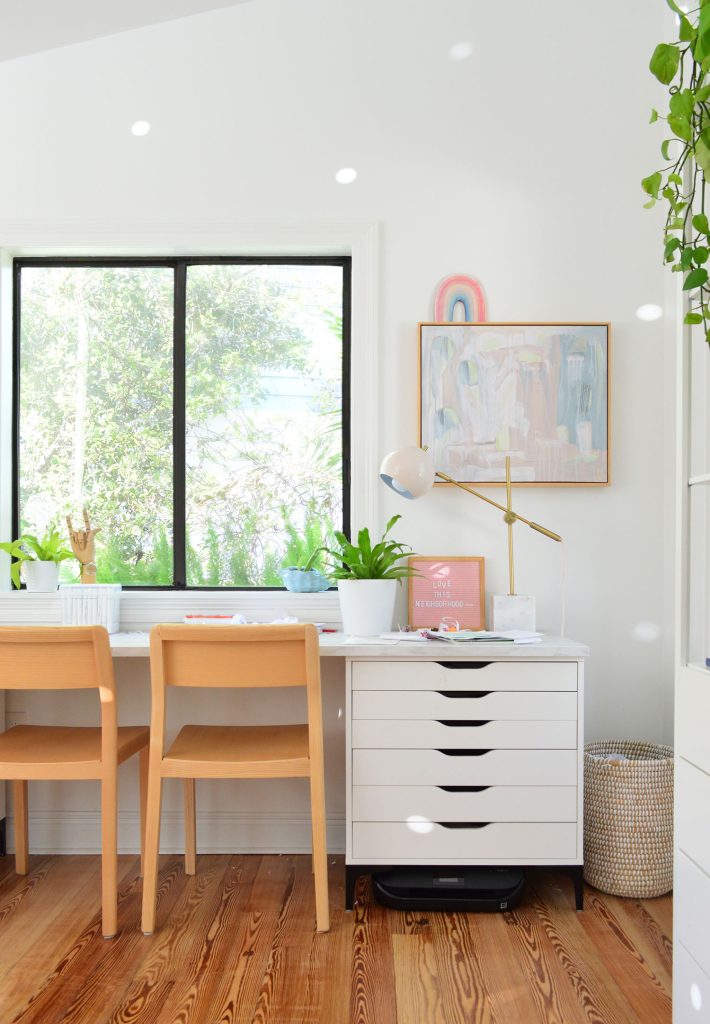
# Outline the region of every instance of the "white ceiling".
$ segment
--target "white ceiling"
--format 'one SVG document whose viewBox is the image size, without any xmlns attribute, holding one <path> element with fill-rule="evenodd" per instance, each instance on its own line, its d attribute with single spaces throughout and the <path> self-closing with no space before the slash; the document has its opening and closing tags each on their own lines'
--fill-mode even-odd
<svg viewBox="0 0 710 1024">
<path fill-rule="evenodd" d="M 27 55 L 125 31 L 235 5 L 249 0 L 60 0 L 0 0 L 0 61 Z"/>
</svg>

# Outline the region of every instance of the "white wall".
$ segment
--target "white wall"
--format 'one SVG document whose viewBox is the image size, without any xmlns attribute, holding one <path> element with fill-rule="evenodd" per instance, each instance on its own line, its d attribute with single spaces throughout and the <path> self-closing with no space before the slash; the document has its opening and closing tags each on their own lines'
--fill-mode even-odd
<svg viewBox="0 0 710 1024">
<path fill-rule="evenodd" d="M 485 5 L 464 0 L 259 0 L 237 7 L 1 64 L 3 161 L 0 166 L 0 244 L 40 225 L 64 223 L 72 229 L 113 218 L 122 223 L 233 222 L 364 220 L 381 223 L 379 368 L 381 375 L 378 451 L 416 442 L 416 321 L 431 318 L 434 285 L 448 272 L 478 275 L 487 292 L 490 318 L 501 320 L 611 320 L 613 327 L 612 487 L 520 489 L 519 511 L 564 535 L 567 560 L 567 633 L 593 648 L 588 671 L 587 739 L 619 735 L 667 739 L 671 680 L 667 502 L 669 398 L 663 323 L 643 324 L 633 315 L 640 303 L 663 302 L 660 213 L 643 210 L 639 180 L 656 167 L 660 133 L 646 122 L 660 92 L 647 70 L 649 54 L 669 28 L 661 0 L 601 0 L 596 5 L 558 0 Z M 461 493 L 442 490 L 411 506 L 381 489 L 381 518 L 402 511 L 401 537 L 422 553 L 485 555 L 489 592 L 505 588 L 506 554 L 503 525 L 489 508 Z M 540 627 L 556 632 L 560 615 L 560 548 L 544 538 L 517 527 L 517 588 L 537 595 Z M 474 57 L 459 64 L 448 59 L 449 46 L 461 39 L 474 43 Z M 631 638 L 639 621 L 660 625 L 661 638 L 644 644 Z M 344 188 L 333 181 L 334 170 L 350 164 L 360 171 L 356 183 Z M 151 135 L 136 140 L 128 129 L 140 117 L 153 123 Z"/>
</svg>

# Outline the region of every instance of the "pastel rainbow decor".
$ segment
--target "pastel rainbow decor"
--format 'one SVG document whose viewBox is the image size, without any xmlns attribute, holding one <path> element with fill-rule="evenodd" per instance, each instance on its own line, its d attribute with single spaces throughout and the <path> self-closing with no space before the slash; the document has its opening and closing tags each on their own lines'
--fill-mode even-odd
<svg viewBox="0 0 710 1024">
<path fill-rule="evenodd" d="M 445 277 L 438 286 L 435 295 L 434 320 L 439 323 L 455 322 L 456 305 L 461 304 L 464 314 L 461 322 L 484 322 L 487 318 L 486 300 L 483 289 L 479 281 L 472 277 L 460 274 Z"/>
</svg>

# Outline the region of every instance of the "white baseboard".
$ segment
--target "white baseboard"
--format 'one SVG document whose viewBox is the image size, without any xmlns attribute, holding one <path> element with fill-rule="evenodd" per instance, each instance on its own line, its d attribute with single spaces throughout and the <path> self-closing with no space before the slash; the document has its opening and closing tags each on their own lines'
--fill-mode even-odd
<svg viewBox="0 0 710 1024">
<path fill-rule="evenodd" d="M 254 813 L 210 812 L 197 815 L 197 853 L 311 853 L 310 818 L 284 812 L 270 811 L 263 814 Z M 97 854 L 101 848 L 101 826 L 99 813 L 71 811 L 36 811 L 29 814 L 30 854 Z M 163 812 L 161 822 L 161 853 L 184 853 L 183 815 L 176 812 Z M 119 853 L 137 853 L 139 849 L 139 815 L 132 812 L 121 812 L 118 821 Z M 327 822 L 327 843 L 329 853 L 345 853 L 345 820 L 343 816 L 329 815 Z M 7 846 L 9 852 L 14 852 L 14 817 L 7 816 Z"/>
</svg>

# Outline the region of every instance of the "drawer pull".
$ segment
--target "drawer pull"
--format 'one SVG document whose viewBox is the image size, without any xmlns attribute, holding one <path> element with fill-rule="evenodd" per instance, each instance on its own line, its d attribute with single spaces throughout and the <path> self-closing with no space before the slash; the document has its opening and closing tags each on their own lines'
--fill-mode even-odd
<svg viewBox="0 0 710 1024">
<path fill-rule="evenodd" d="M 447 829 L 482 829 L 488 826 L 490 822 L 479 823 L 471 822 L 437 822 L 437 824 Z"/>
<path fill-rule="evenodd" d="M 488 786 L 445 785 L 444 785 L 438 785 L 437 788 L 447 792 L 458 793 L 466 792 L 467 793 L 475 793 L 482 792 L 492 787 Z"/>
<path fill-rule="evenodd" d="M 445 697 L 451 699 L 457 699 L 461 698 L 476 699 L 485 697 L 489 695 L 492 691 L 435 691 Z"/>
<path fill-rule="evenodd" d="M 480 727 L 489 724 L 490 720 L 438 720 L 439 723 L 447 727 Z"/>
<path fill-rule="evenodd" d="M 492 664 L 491 662 L 479 661 L 471 662 L 449 661 L 441 661 L 436 663 L 438 664 L 446 669 L 451 669 L 455 670 L 464 669 L 482 669 Z"/>
<path fill-rule="evenodd" d="M 447 756 L 481 756 L 490 752 L 490 749 L 463 749 L 449 748 L 445 749 L 437 748 L 439 753 L 441 753 Z"/>
</svg>

